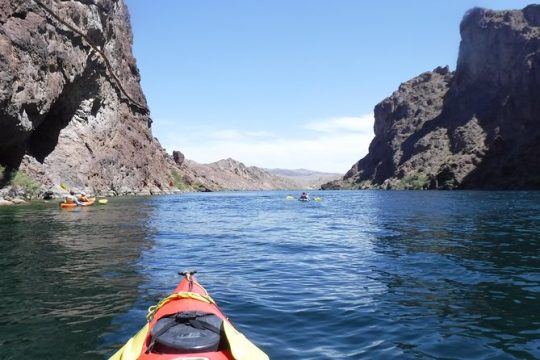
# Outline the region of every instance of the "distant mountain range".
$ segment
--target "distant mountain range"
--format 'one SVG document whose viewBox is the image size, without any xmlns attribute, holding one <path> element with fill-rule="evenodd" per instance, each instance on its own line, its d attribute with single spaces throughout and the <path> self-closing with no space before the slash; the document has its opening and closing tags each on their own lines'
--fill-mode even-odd
<svg viewBox="0 0 540 360">
<path fill-rule="evenodd" d="M 279 177 L 291 180 L 300 188 L 305 189 L 319 189 L 321 185 L 327 182 L 339 179 L 344 175 L 337 173 L 332 173 L 316 171 L 305 169 L 285 169 L 275 168 L 273 169 L 263 169 L 273 175 Z"/>
<path fill-rule="evenodd" d="M 202 164 L 189 160 L 184 160 L 181 166 L 187 184 L 193 185 L 197 184 L 199 188 L 209 191 L 234 190 L 287 190 L 320 188 L 323 183 L 338 179 L 343 175 L 315 171 L 303 169 L 292 170 L 286 169 L 265 169 L 253 166 L 247 166 L 241 162 L 230 158 L 207 164 Z"/>
</svg>

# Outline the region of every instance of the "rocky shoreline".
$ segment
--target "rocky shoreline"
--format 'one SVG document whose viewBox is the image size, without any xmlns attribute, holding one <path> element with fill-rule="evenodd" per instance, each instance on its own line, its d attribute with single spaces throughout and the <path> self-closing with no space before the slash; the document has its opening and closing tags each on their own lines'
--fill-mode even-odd
<svg viewBox="0 0 540 360">
<path fill-rule="evenodd" d="M 23 204 L 27 204 L 27 201 L 24 200 L 20 198 L 0 198 L 0 206 L 13 205 Z"/>
</svg>

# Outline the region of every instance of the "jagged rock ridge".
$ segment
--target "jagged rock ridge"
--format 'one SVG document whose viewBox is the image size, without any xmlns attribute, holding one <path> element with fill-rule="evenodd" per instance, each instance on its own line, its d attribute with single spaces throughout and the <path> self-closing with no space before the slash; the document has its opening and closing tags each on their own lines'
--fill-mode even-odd
<svg viewBox="0 0 540 360">
<path fill-rule="evenodd" d="M 530 5 L 522 10 L 498 11 L 476 8 L 466 13 L 460 25 L 461 41 L 456 69 L 452 74 L 447 68 L 439 68 L 421 75 L 401 85 L 399 89 L 375 107 L 375 137 L 370 146 L 368 155 L 353 166 L 342 181 L 326 184 L 322 188 L 371 187 L 400 188 L 414 180 L 416 185 L 425 188 L 540 189 L 540 72 L 540 5 Z"/>
<path fill-rule="evenodd" d="M 301 186 L 289 179 L 282 177 L 273 175 L 264 169 L 253 166 L 247 166 L 236 160 L 230 158 L 207 164 L 200 164 L 191 160 L 183 160 L 181 169 L 184 174 L 184 178 L 188 184 L 197 184 L 208 191 L 239 190 L 267 190 L 290 189 L 299 189 Z"/>
<path fill-rule="evenodd" d="M 61 181 L 74 187 L 101 193 L 112 192 L 116 194 L 167 192 L 172 161 L 151 133 L 151 121 L 145 98 L 140 86 L 140 76 L 131 50 L 132 36 L 128 11 L 122 0 L 68 1 L 36 0 L 0 0 L 0 164 L 10 169 L 20 169 L 39 181 L 46 188 L 57 188 Z"/>
</svg>

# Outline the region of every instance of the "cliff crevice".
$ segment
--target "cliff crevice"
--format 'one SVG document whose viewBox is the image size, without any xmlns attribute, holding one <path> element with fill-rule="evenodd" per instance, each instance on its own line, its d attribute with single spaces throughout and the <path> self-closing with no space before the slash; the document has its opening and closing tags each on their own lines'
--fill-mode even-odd
<svg viewBox="0 0 540 360">
<path fill-rule="evenodd" d="M 32 0 L 46 12 L 52 19 L 56 20 L 59 24 L 63 25 L 75 34 L 79 36 L 90 46 L 92 50 L 96 52 L 102 60 L 111 78 L 110 79 L 114 86 L 129 103 L 143 114 L 148 114 L 149 110 L 146 104 L 140 103 L 132 98 L 125 89 L 121 81 L 117 76 L 106 54 L 101 50 L 105 43 L 105 38 L 102 32 L 95 28 L 90 28 L 86 34 L 84 33 L 75 26 L 60 17 L 55 11 L 40 0 Z M 130 69 L 133 75 L 138 76 L 139 74 L 135 67 L 130 66 Z M 100 20 L 104 29 L 106 26 L 106 21 L 100 15 Z M 129 18 L 125 19 L 128 23 Z M 108 8 L 104 8 L 103 10 L 108 10 Z M 93 2 L 89 2 L 90 5 Z"/>
</svg>

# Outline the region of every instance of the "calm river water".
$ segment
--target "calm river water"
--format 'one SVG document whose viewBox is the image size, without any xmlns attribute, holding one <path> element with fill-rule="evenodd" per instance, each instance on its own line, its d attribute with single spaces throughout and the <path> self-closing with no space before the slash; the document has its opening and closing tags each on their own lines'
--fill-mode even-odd
<svg viewBox="0 0 540 360">
<path fill-rule="evenodd" d="M 142 326 L 147 308 L 169 293 L 180 279 L 177 270 L 198 269 L 198 278 L 239 329 L 275 359 L 515 359 L 540 358 L 540 192 L 426 192 L 345 191 L 311 193 L 323 197 L 322 203 L 287 201 L 285 192 L 208 193 L 144 198 L 110 199 L 109 205 L 61 211 L 54 203 L 0 208 L 0 359 L 105 359 Z"/>
</svg>

